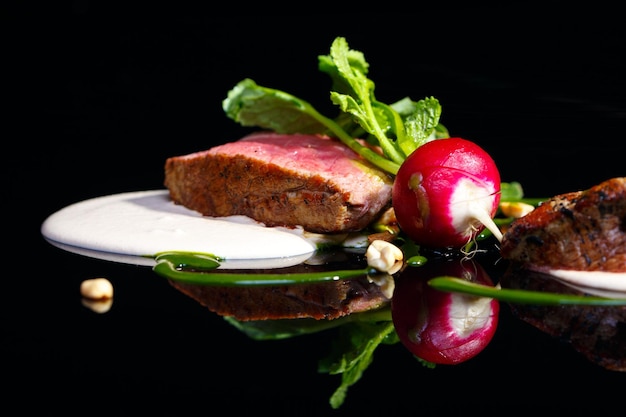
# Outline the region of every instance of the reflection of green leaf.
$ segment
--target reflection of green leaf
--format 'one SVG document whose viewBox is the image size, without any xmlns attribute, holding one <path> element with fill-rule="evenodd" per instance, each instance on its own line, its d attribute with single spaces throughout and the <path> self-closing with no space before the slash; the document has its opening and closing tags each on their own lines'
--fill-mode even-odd
<svg viewBox="0 0 626 417">
<path fill-rule="evenodd" d="M 331 320 L 320 320 L 308 318 L 265 320 L 253 320 L 239 321 L 232 317 L 223 317 L 226 321 L 249 337 L 255 340 L 273 340 L 284 339 L 309 334 L 316 333 L 355 322 L 360 323 L 387 322 L 391 322 L 391 314 L 389 305 L 378 309 L 355 313 Z"/>
<path fill-rule="evenodd" d="M 318 371 L 331 374 L 341 374 L 341 384 L 332 395 L 329 401 L 332 408 L 336 409 L 340 407 L 345 400 L 349 387 L 355 384 L 361 377 L 363 373 L 372 362 L 375 349 L 382 343 L 391 344 L 398 341 L 392 321 L 382 322 L 365 322 L 351 323 L 341 327 L 339 336 L 335 341 L 330 355 L 319 362 Z"/>
<path fill-rule="evenodd" d="M 275 340 L 315 333 L 335 328 L 338 333 L 338 337 L 334 339 L 331 351 L 327 356 L 319 361 L 318 372 L 334 375 L 341 374 L 341 384 L 332 395 L 329 401 L 332 407 L 336 409 L 342 405 L 346 397 L 348 388 L 360 380 L 363 373 L 372 362 L 375 349 L 381 344 L 394 344 L 400 342 L 391 319 L 390 307 L 388 306 L 380 309 L 351 314 L 334 320 L 294 319 L 247 321 L 239 321 L 231 317 L 225 317 L 226 321 L 251 338 L 257 340 Z"/>
<path fill-rule="evenodd" d="M 315 333 L 339 326 L 347 322 L 341 319 L 332 320 L 300 319 L 262 320 L 239 321 L 231 317 L 224 317 L 225 320 L 250 338 L 256 340 L 277 340 Z"/>
</svg>

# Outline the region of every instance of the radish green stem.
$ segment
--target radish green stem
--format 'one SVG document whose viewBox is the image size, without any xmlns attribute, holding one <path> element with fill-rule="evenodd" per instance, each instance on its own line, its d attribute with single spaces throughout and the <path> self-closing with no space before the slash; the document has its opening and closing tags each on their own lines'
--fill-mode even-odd
<svg viewBox="0 0 626 417">
<path fill-rule="evenodd" d="M 221 286 L 256 286 L 285 285 L 309 283 L 316 283 L 361 277 L 370 274 L 377 274 L 377 271 L 370 268 L 303 273 L 268 273 L 252 274 L 245 272 L 241 273 L 213 272 L 219 265 L 217 258 L 213 258 L 199 254 L 191 254 L 172 252 L 158 254 L 155 258 L 157 262 L 153 269 L 158 275 L 177 281 L 191 284 Z"/>
<path fill-rule="evenodd" d="M 394 175 L 396 174 L 399 168 L 400 164 L 382 156 L 357 141 L 353 136 L 349 134 L 335 121 L 321 114 L 308 102 L 281 91 L 255 86 L 256 88 L 261 89 L 268 94 L 274 94 L 289 102 L 295 107 L 299 108 L 301 111 L 314 119 L 330 130 L 339 140 L 355 152 L 373 164 L 386 171 Z"/>
<path fill-rule="evenodd" d="M 322 122 L 336 135 L 339 140 L 351 149 L 373 164 L 386 171 L 394 175 L 396 174 L 400 166 L 401 165 L 389 159 L 382 157 L 371 149 L 361 144 L 339 126 L 336 122 L 321 115 L 319 115 L 319 121 Z"/>
<path fill-rule="evenodd" d="M 257 286 L 288 285 L 310 283 L 317 283 L 377 275 L 377 270 L 369 267 L 349 270 L 340 270 L 303 273 L 262 273 L 252 274 L 248 272 L 231 272 L 215 271 L 220 265 L 222 259 L 209 254 L 180 252 L 163 252 L 155 255 L 156 265 L 152 268 L 157 274 L 169 279 L 190 284 L 218 286 Z M 501 289 L 469 282 L 465 280 L 453 277 L 442 276 L 429 280 L 429 285 L 441 291 L 456 292 L 479 296 L 492 298 L 513 303 L 545 305 L 604 305 L 609 306 L 618 305 L 626 305 L 626 299 L 618 299 L 589 296 L 579 296 L 571 294 L 562 294 L 509 289 Z"/>
<path fill-rule="evenodd" d="M 463 293 L 473 295 L 492 298 L 507 302 L 519 304 L 550 305 L 583 305 L 606 306 L 619 306 L 626 305 L 626 299 L 620 299 L 578 295 L 570 294 L 561 294 L 535 291 L 497 288 L 469 282 L 463 279 L 444 276 L 430 279 L 427 283 L 436 289 L 443 291 Z"/>
</svg>

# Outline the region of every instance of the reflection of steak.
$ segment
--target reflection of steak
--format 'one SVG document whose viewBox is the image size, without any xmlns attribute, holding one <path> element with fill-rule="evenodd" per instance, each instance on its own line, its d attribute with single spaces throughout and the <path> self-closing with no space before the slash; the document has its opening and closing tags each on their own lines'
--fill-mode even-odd
<svg viewBox="0 0 626 417">
<path fill-rule="evenodd" d="M 552 198 L 525 216 L 515 220 L 505 233 L 501 245 L 501 254 L 503 258 L 519 262 L 535 270 L 560 269 L 570 269 L 592 271 L 626 272 L 626 176 L 608 180 L 587 190 L 560 195 Z"/>
<path fill-rule="evenodd" d="M 210 310 L 222 316 L 228 316 L 242 321 L 253 320 L 309 318 L 318 319 L 335 319 L 353 313 L 363 312 L 384 306 L 390 302 L 379 286 L 364 278 L 358 278 L 324 282 L 320 283 L 255 287 L 250 286 L 222 287 L 188 284 L 177 281 L 170 280 L 170 284 L 183 293 L 189 296 Z M 315 267 L 299 266 L 286 268 L 281 272 L 312 272 Z"/>
<path fill-rule="evenodd" d="M 331 233 L 360 230 L 366 227 L 389 204 L 391 197 L 392 178 L 366 162 L 346 146 L 332 139 L 320 136 L 306 135 L 283 135 L 272 133 L 255 133 L 237 141 L 192 154 L 167 158 L 165 165 L 165 185 L 169 190 L 171 199 L 176 203 L 209 216 L 245 215 L 270 226 L 300 226 L 309 231 L 321 233 Z"/>
<path fill-rule="evenodd" d="M 589 306 L 571 305 L 553 306 L 510 304 L 511 311 L 518 317 L 540 330 L 569 344 L 576 350 L 592 362 L 610 370 L 626 372 L 626 306 Z M 502 287 L 547 292 L 581 294 L 576 290 L 563 284 L 548 275 L 518 267 L 511 267 L 500 280 Z"/>
</svg>

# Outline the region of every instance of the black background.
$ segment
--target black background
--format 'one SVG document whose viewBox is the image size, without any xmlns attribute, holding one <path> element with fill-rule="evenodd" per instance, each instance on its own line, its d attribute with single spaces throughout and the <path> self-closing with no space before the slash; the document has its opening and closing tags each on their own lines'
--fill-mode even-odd
<svg viewBox="0 0 626 417">
<path fill-rule="evenodd" d="M 565 344 L 502 312 L 500 327 L 491 345 L 476 358 L 455 367 L 422 368 L 400 345 L 379 347 L 372 364 L 339 410 L 332 410 L 327 402 L 340 377 L 316 373 L 317 362 L 329 346 L 328 334 L 273 342 L 255 342 L 176 290 L 146 267 L 118 264 L 66 253 L 43 240 L 39 228 L 47 216 L 69 204 L 105 194 L 162 188 L 164 160 L 169 156 L 197 151 L 238 138 L 246 131 L 225 116 L 220 105 L 230 88 L 244 78 L 303 97 L 327 114 L 332 114 L 327 76 L 317 70 L 317 55 L 327 54 L 335 36 L 345 36 L 351 48 L 364 52 L 380 101 L 436 96 L 443 105 L 442 121 L 453 135 L 473 140 L 490 152 L 499 166 L 503 181 L 520 181 L 528 196 L 537 197 L 584 189 L 608 178 L 625 175 L 623 141 L 626 129 L 625 30 L 615 10 L 543 10 L 510 6 L 490 8 L 426 8 L 418 15 L 373 12 L 365 15 L 220 15 L 164 5 L 157 15 L 88 2 L 75 2 L 63 7 L 32 8 L 4 14 L 6 124 L 3 175 L 5 250 L 1 345 L 4 406 L 13 405 L 24 413 L 35 410 L 111 415 L 206 415 L 218 412 L 299 415 L 430 415 L 463 412 L 497 414 L 544 411 L 575 414 L 604 413 L 623 407 L 622 399 L 612 393 L 626 382 L 626 375 L 595 366 Z M 116 292 L 112 310 L 100 316 L 80 305 L 79 282 L 103 275 L 113 282 Z"/>
</svg>

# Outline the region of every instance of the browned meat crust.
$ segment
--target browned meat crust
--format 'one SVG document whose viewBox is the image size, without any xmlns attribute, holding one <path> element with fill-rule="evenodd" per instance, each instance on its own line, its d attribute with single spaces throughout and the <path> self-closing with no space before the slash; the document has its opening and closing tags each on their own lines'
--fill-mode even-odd
<svg viewBox="0 0 626 417">
<path fill-rule="evenodd" d="M 390 203 L 392 181 L 388 175 L 368 164 L 346 147 L 332 140 L 309 136 L 261 135 L 249 135 L 242 140 L 193 154 L 168 158 L 165 165 L 165 184 L 173 201 L 207 216 L 245 215 L 269 226 L 300 226 L 309 231 L 319 233 L 337 233 L 361 230 L 370 224 Z M 284 141 L 290 146 L 280 146 Z"/>
<path fill-rule="evenodd" d="M 318 319 L 335 319 L 340 317 L 381 307 L 390 301 L 381 291 L 379 286 L 364 279 L 340 280 L 320 283 L 261 287 L 219 287 L 187 284 L 170 280 L 172 286 L 219 315 L 232 317 L 241 321 L 256 320 L 309 318 Z"/>
<path fill-rule="evenodd" d="M 568 269 L 590 271 L 626 272 L 626 176 L 607 180 L 585 191 L 573 192 L 553 197 L 525 216 L 515 220 L 505 232 L 501 244 L 501 254 L 503 258 L 515 261 L 537 270 L 558 269 Z"/>
<path fill-rule="evenodd" d="M 586 306 L 574 305 L 550 306 L 515 304 L 511 304 L 510 307 L 514 315 L 532 325 L 538 329 L 570 345 L 592 362 L 609 370 L 626 372 L 626 306 Z M 562 293 L 581 294 L 579 291 L 563 284 L 549 275 L 538 272 L 530 271 L 516 264 L 510 268 L 500 280 L 502 287 L 507 288 Z"/>
</svg>

